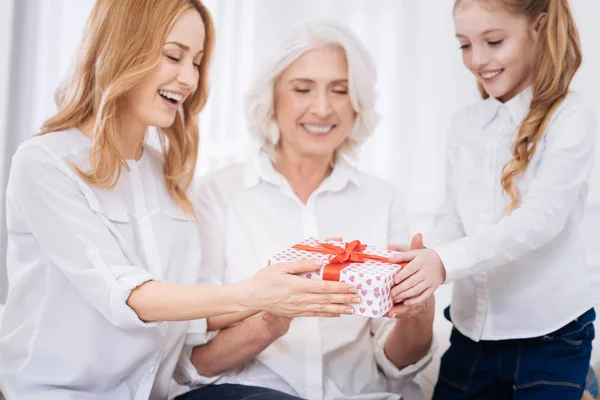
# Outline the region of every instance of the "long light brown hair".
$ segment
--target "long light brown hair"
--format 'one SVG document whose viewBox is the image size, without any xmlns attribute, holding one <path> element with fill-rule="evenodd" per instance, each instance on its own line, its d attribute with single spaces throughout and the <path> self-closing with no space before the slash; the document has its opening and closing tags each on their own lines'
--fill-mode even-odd
<svg viewBox="0 0 600 400">
<path fill-rule="evenodd" d="M 98 0 L 95 5 L 86 23 L 75 69 L 69 82 L 57 91 L 58 113 L 43 124 L 40 135 L 67 129 L 80 127 L 93 118 L 92 141 L 90 156 L 91 169 L 85 172 L 76 167 L 78 173 L 87 183 L 111 189 L 117 183 L 123 168 L 128 168 L 124 157 L 119 150 L 119 110 L 126 95 L 150 71 L 158 64 L 162 53 L 162 47 L 170 30 L 179 16 L 190 9 L 199 11 L 205 26 L 204 52 L 199 69 L 198 89 L 185 100 L 172 126 L 158 130 L 164 158 L 164 176 L 168 192 L 185 213 L 193 214 L 193 207 L 187 192 L 193 180 L 199 145 L 198 115 L 207 102 L 208 94 L 208 71 L 212 56 L 215 38 L 214 27 L 210 13 L 199 0 Z"/>
<path fill-rule="evenodd" d="M 510 211 L 515 209 L 519 200 L 519 191 L 514 182 L 515 177 L 524 172 L 535 152 L 537 145 L 543 136 L 555 111 L 568 94 L 571 81 L 582 62 L 582 57 L 579 34 L 569 4 L 569 0 L 492 0 L 512 14 L 525 15 L 533 22 L 542 13 L 546 13 L 534 54 L 531 104 L 528 112 L 518 131 L 517 137 L 512 146 L 512 159 L 503 167 L 501 181 L 503 191 L 509 195 L 510 202 L 505 210 Z M 479 92 L 484 99 L 490 97 L 478 81 Z M 455 7 L 461 0 L 456 0 Z"/>
</svg>

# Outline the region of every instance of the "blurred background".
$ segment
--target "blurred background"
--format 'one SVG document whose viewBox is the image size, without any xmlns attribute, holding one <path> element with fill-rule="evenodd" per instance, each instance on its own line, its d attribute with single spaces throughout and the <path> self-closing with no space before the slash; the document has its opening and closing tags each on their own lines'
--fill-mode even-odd
<svg viewBox="0 0 600 400">
<path fill-rule="evenodd" d="M 257 69 L 282 31 L 302 21 L 323 18 L 341 21 L 351 26 L 365 42 L 375 58 L 378 68 L 378 110 L 382 118 L 377 130 L 362 149 L 357 163 L 366 171 L 396 183 L 406 192 L 412 231 L 425 231 L 431 222 L 432 212 L 441 200 L 444 184 L 444 151 L 446 128 L 453 113 L 478 97 L 474 80 L 462 65 L 458 43 L 454 37 L 451 0 L 204 0 L 214 16 L 217 32 L 216 59 L 211 71 L 211 94 L 207 108 L 201 113 L 201 151 L 198 167 L 199 176 L 244 157 L 249 144 L 244 115 L 245 93 Z M 0 0 L 0 199 L 0 304 L 4 300 L 7 288 L 5 269 L 6 238 L 4 208 L 4 192 L 13 152 L 20 143 L 38 132 L 41 123 L 55 112 L 54 91 L 67 74 L 85 22 L 95 0 Z M 600 117 L 600 24 L 600 0 L 572 0 L 573 11 L 581 33 L 584 62 L 573 83 L 573 89 L 583 94 Z M 600 168 L 595 168 L 583 234 L 587 244 L 587 260 L 591 269 L 600 272 Z M 596 272 L 595 280 L 600 294 L 600 273 Z M 595 151 L 600 164 L 600 145 Z"/>
</svg>

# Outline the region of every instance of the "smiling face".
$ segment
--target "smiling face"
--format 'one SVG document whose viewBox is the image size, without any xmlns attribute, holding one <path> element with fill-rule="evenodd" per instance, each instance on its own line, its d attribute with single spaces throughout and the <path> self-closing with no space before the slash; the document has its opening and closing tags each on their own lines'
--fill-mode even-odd
<svg viewBox="0 0 600 400">
<path fill-rule="evenodd" d="M 332 157 L 336 149 L 341 145 L 351 132 L 354 123 L 355 115 L 348 92 L 348 63 L 343 49 L 338 46 L 326 45 L 306 52 L 291 64 L 280 76 L 275 89 L 275 113 L 280 132 L 280 149 L 284 154 L 292 152 L 299 156 L 310 157 L 319 156 Z"/>
<path fill-rule="evenodd" d="M 125 104 L 130 120 L 135 120 L 139 125 L 166 128 L 173 124 L 178 110 L 185 100 L 196 90 L 199 79 L 199 68 L 202 57 L 205 37 L 205 29 L 203 21 L 199 13 L 193 9 L 185 12 L 176 20 L 165 41 L 158 64 L 128 93 Z"/>
<path fill-rule="evenodd" d="M 456 35 L 460 43 L 464 65 L 472 72 L 488 94 L 504 102 L 509 100 L 531 85 L 534 54 L 537 37 L 537 33 L 533 26 L 539 21 L 531 21 L 526 16 L 512 14 L 499 7 L 482 6 L 481 1 L 475 0 L 465 0 L 460 2 L 454 13 Z"/>
</svg>

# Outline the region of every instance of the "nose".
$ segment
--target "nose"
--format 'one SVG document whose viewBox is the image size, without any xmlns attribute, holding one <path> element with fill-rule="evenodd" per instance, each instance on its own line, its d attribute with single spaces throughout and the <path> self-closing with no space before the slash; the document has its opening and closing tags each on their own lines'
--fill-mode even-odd
<svg viewBox="0 0 600 400">
<path fill-rule="evenodd" d="M 195 89 L 198 83 L 199 72 L 196 66 L 192 63 L 182 63 L 182 65 L 178 75 L 178 81 L 182 84 L 186 86 L 192 91 Z"/>
<path fill-rule="evenodd" d="M 477 48 L 473 48 L 471 54 L 471 62 L 472 66 L 476 69 L 480 69 L 484 67 L 488 64 L 488 57 L 486 52 L 482 49 Z"/>
<path fill-rule="evenodd" d="M 331 113 L 332 109 L 330 100 L 327 93 L 325 91 L 317 93 L 317 94 L 313 102 L 313 111 L 315 115 L 322 119 L 327 118 Z"/>
</svg>

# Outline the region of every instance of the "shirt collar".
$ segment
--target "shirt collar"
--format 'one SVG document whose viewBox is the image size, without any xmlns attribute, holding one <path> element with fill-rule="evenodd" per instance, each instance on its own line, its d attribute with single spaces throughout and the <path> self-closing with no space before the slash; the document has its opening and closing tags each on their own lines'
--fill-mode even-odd
<svg viewBox="0 0 600 400">
<path fill-rule="evenodd" d="M 246 190 L 256 186 L 262 181 L 281 187 L 284 185 L 285 179 L 280 173 L 275 170 L 272 163 L 267 154 L 263 149 L 252 152 L 246 163 L 244 182 Z M 321 184 L 315 193 L 326 191 L 340 191 L 350 183 L 360 186 L 360 177 L 356 168 L 346 159 L 342 156 L 338 160 L 335 165 L 332 172 Z"/>
<path fill-rule="evenodd" d="M 532 97 L 532 92 L 531 87 L 529 87 L 504 104 L 494 97 L 490 97 L 485 100 L 484 101 L 482 117 L 482 126 L 489 124 L 494 119 L 501 108 L 507 109 L 515 125 L 520 125 L 529 110 Z"/>
</svg>

